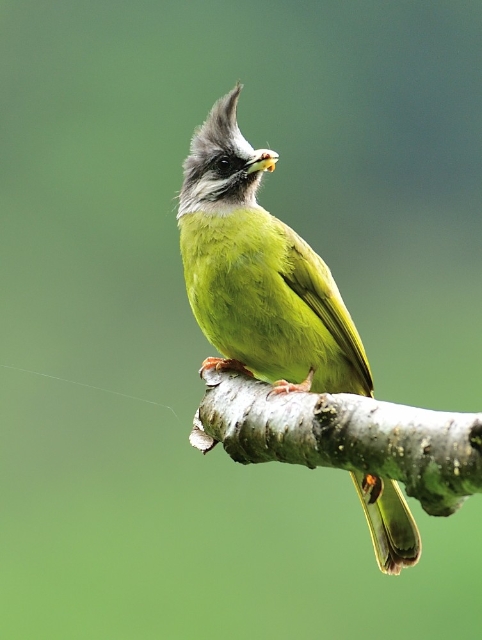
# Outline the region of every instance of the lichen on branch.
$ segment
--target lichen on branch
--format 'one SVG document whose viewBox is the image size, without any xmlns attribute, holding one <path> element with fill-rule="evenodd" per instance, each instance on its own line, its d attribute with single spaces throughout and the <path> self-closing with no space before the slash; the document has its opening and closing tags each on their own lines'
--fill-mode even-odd
<svg viewBox="0 0 482 640">
<path fill-rule="evenodd" d="M 190 438 L 191 444 L 206 454 L 220 441 L 233 460 L 245 464 L 275 461 L 306 466 L 310 468 L 321 466 L 360 471 L 394 479 L 404 483 L 408 495 L 417 498 L 426 512 L 432 515 L 447 516 L 455 512 L 467 496 L 482 492 L 482 414 L 434 411 L 386 402 L 350 394 L 316 394 L 312 393 L 270 394 L 270 385 L 237 373 L 205 370 L 202 375 L 207 384 L 207 390 L 196 414 Z"/>
</svg>

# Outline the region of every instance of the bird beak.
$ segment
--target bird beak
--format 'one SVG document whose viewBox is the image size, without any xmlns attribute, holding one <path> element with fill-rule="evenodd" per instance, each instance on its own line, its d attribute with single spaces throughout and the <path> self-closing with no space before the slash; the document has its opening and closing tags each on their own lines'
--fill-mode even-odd
<svg viewBox="0 0 482 640">
<path fill-rule="evenodd" d="M 251 160 L 247 162 L 246 169 L 248 174 L 258 171 L 265 171 L 274 172 L 276 163 L 280 156 L 274 151 L 267 149 L 260 149 L 255 151 Z"/>
</svg>

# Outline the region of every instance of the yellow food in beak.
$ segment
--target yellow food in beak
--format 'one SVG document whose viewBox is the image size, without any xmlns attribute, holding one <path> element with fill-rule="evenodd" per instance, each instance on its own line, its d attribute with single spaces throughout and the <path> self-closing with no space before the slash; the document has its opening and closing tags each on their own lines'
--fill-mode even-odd
<svg viewBox="0 0 482 640">
<path fill-rule="evenodd" d="M 253 159 L 249 165 L 247 172 L 248 174 L 252 173 L 256 171 L 265 171 L 274 172 L 276 164 L 280 156 L 275 152 L 271 150 L 267 149 L 260 149 L 254 152 Z"/>
</svg>

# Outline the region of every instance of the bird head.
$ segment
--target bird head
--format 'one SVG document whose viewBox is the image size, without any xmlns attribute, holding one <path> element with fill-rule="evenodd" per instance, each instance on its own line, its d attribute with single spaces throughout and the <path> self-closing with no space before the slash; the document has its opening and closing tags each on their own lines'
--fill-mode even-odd
<svg viewBox="0 0 482 640">
<path fill-rule="evenodd" d="M 242 86 L 239 82 L 230 92 L 215 103 L 204 124 L 195 131 L 191 142 L 190 153 L 184 163 L 184 180 L 180 195 L 179 217 L 187 213 L 198 211 L 223 215 L 237 208 L 257 206 L 256 193 L 264 171 L 273 171 L 279 156 L 276 152 L 268 149 L 255 150 L 243 136 L 237 124 L 237 105 Z"/>
</svg>

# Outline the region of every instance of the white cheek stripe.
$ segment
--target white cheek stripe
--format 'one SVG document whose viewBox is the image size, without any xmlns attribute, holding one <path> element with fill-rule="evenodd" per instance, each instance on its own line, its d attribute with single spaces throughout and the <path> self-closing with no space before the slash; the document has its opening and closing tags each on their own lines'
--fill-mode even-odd
<svg viewBox="0 0 482 640">
<path fill-rule="evenodd" d="M 217 191 L 222 191 L 227 183 L 229 182 L 229 178 L 222 179 L 218 177 L 214 178 L 205 175 L 194 185 L 191 193 L 191 197 L 194 201 L 198 200 L 202 200 Z"/>
</svg>

